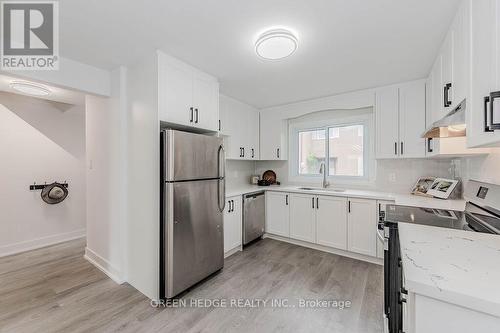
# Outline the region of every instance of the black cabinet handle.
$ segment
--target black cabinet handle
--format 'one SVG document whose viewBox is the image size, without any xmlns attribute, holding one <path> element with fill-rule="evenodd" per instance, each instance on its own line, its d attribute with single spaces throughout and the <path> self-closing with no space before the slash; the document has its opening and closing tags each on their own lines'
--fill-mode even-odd
<svg viewBox="0 0 500 333">
<path fill-rule="evenodd" d="M 240 153 L 239 157 L 243 157 L 242 154 L 242 147 L 238 148 L 240 149 Z"/>
<path fill-rule="evenodd" d="M 194 108 L 192 107 L 190 107 L 190 122 L 192 123 L 194 119 Z"/>
<path fill-rule="evenodd" d="M 395 142 L 394 145 L 394 151 L 395 155 L 398 155 L 398 150 L 397 152 L 398 147 L 397 146 L 397 142 Z"/>
<path fill-rule="evenodd" d="M 234 200 L 231 200 L 231 204 L 232 208 L 231 207 L 231 212 L 234 212 Z"/>
<path fill-rule="evenodd" d="M 315 208 L 314 201 L 314 196 L 312 199 L 312 208 L 314 209 Z"/>
<path fill-rule="evenodd" d="M 452 102 L 449 99 L 449 91 L 453 84 L 449 83 L 444 86 L 444 95 L 443 93 L 444 101 L 444 107 L 448 107 L 451 106 Z"/>
<path fill-rule="evenodd" d="M 498 122 L 496 123 L 494 119 L 494 100 L 500 98 L 500 91 L 497 91 L 495 92 L 490 93 L 489 101 L 490 103 L 489 110 L 490 108 L 490 119 L 491 123 L 489 127 L 490 127 L 491 130 L 500 130 L 500 122 Z"/>
<path fill-rule="evenodd" d="M 434 152 L 433 151 L 433 138 L 428 138 L 427 141 L 427 151 L 430 153 Z"/>
<path fill-rule="evenodd" d="M 490 102 L 490 98 L 489 96 L 485 96 L 484 99 L 484 132 L 493 132 L 488 121 L 488 110 L 489 112 L 488 103 Z"/>
<path fill-rule="evenodd" d="M 288 202 L 288 195 L 286 195 L 285 200 L 286 205 L 290 204 Z"/>
<path fill-rule="evenodd" d="M 316 201 L 316 209 L 319 209 L 319 199 L 317 196 Z"/>
<path fill-rule="evenodd" d="M 405 154 L 404 153 L 404 142 L 401 142 L 401 155 Z"/>
<path fill-rule="evenodd" d="M 195 119 L 195 123 L 198 123 L 199 121 L 199 112 L 198 108 L 195 108 L 195 112 L 196 116 Z"/>
<path fill-rule="evenodd" d="M 351 213 L 351 201 L 348 201 L 348 212 Z"/>
<path fill-rule="evenodd" d="M 252 155 L 251 153 L 251 158 L 254 158 L 255 156 L 254 148 L 251 149 Z"/>
<path fill-rule="evenodd" d="M 219 120 L 218 123 L 218 130 L 221 131 L 221 120 Z"/>
<path fill-rule="evenodd" d="M 280 148 L 277 148 L 277 157 L 279 160 L 280 156 Z"/>
<path fill-rule="evenodd" d="M 242 151 L 242 157 L 245 157 L 245 149 L 243 146 Z"/>
</svg>

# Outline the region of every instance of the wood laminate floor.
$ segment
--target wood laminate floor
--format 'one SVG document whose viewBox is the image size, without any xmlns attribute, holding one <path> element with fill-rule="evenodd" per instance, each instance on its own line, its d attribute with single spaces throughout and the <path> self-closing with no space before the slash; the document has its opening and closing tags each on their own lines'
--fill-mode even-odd
<svg viewBox="0 0 500 333">
<path fill-rule="evenodd" d="M 226 259 L 223 271 L 189 291 L 181 298 L 188 307 L 153 308 L 148 299 L 129 285 L 117 285 L 83 258 L 85 240 L 73 241 L 0 259 L 0 332 L 240 332 L 383 332 L 383 270 L 380 266 L 269 239 L 265 239 Z M 341 310 L 335 307 L 323 308 L 300 308 L 300 299 L 350 301 L 352 305 Z M 192 300 L 226 300 L 226 308 L 206 307 L 189 307 Z M 273 299 L 288 300 L 288 309 L 270 305 Z M 245 307 L 236 307 L 239 299 L 255 300 Z M 266 306 L 257 307 L 257 300 L 267 300 Z"/>
</svg>

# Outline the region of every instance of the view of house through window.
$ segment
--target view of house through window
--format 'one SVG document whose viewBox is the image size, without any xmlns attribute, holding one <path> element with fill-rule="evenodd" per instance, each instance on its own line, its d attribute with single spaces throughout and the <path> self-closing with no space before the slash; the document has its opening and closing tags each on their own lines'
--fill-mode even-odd
<svg viewBox="0 0 500 333">
<path fill-rule="evenodd" d="M 364 125 L 360 124 L 355 125 L 339 126 L 320 129 L 304 130 L 299 131 L 298 136 L 298 171 L 300 175 L 318 175 L 321 162 L 327 163 L 329 176 L 339 176 L 364 177 Z M 328 141 L 325 134 L 328 133 Z"/>
</svg>

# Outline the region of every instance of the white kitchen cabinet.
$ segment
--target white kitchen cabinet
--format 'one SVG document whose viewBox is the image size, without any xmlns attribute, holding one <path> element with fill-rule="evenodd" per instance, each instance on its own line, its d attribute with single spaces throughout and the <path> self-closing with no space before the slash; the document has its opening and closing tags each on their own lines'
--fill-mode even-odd
<svg viewBox="0 0 500 333">
<path fill-rule="evenodd" d="M 157 52 L 158 84 L 158 98 L 159 120 L 171 124 L 196 128 L 203 130 L 214 131 L 218 131 L 219 119 L 219 84 L 217 79 L 161 52 Z"/>
<path fill-rule="evenodd" d="M 221 130 L 221 134 L 223 134 L 226 148 L 226 158 L 240 160 L 259 160 L 259 114 L 258 110 L 248 105 L 226 96 L 220 94 L 220 107 L 221 119 L 220 124 Z"/>
<path fill-rule="evenodd" d="M 436 120 L 442 118 L 451 111 L 454 104 L 453 92 L 455 87 L 453 75 L 454 67 L 454 52 L 454 41 L 455 33 L 453 25 L 452 25 L 447 35 L 443 44 L 441 52 L 442 72 L 441 83 L 438 89 L 441 89 L 442 93 L 442 107 L 437 110 L 436 116 L 437 116 Z"/>
<path fill-rule="evenodd" d="M 395 86 L 389 87 L 377 90 L 376 95 L 376 108 L 377 130 L 377 158 L 395 158 L 399 157 L 399 89 Z"/>
<path fill-rule="evenodd" d="M 242 244 L 242 196 L 234 196 L 226 199 L 226 205 L 224 213 L 224 253 L 227 253 L 235 249 L 240 247 Z"/>
<path fill-rule="evenodd" d="M 318 244 L 344 250 L 347 250 L 347 198 L 327 196 L 319 196 L 316 205 L 316 240 Z"/>
<path fill-rule="evenodd" d="M 399 151 L 400 157 L 407 158 L 418 158 L 425 157 L 425 140 L 421 136 L 425 130 L 425 81 L 415 81 L 409 83 L 403 84 L 399 86 L 399 116 L 400 122 L 399 126 L 400 136 L 400 144 Z"/>
<path fill-rule="evenodd" d="M 290 214 L 289 210 L 290 206 L 290 198 L 288 193 L 266 191 L 266 224 L 265 228 L 267 233 L 285 237 L 290 237 Z"/>
<path fill-rule="evenodd" d="M 288 143 L 287 145 L 288 135 L 288 121 L 280 118 L 273 112 L 260 112 L 260 138 L 259 142 L 260 146 L 260 160 L 287 160 L 288 156 L 287 151 Z"/>
<path fill-rule="evenodd" d="M 404 158 L 416 158 L 425 157 L 425 140 L 421 138 L 421 134 L 425 131 L 426 106 L 425 101 L 425 80 L 419 80 L 399 85 L 382 88 L 377 90 L 376 95 L 377 142 L 377 158 L 381 159 Z"/>
<path fill-rule="evenodd" d="M 376 256 L 376 241 L 377 204 L 376 200 L 349 198 L 348 203 L 348 250 L 354 252 L 370 256 Z"/>
<path fill-rule="evenodd" d="M 497 46 L 500 42 L 500 0 L 470 0 L 465 3 L 470 6 L 471 44 L 470 50 L 471 58 L 471 91 L 467 107 L 467 143 L 469 147 L 500 146 L 500 125 L 496 131 L 491 123 L 500 123 L 500 100 L 495 96 L 492 110 L 491 101 L 492 93 L 500 91 L 500 50 Z M 492 120 L 490 111 L 494 111 Z"/>
<path fill-rule="evenodd" d="M 316 241 L 316 197 L 312 195 L 302 194 L 294 194 L 296 193 L 290 195 L 290 238 L 313 243 Z"/>
</svg>

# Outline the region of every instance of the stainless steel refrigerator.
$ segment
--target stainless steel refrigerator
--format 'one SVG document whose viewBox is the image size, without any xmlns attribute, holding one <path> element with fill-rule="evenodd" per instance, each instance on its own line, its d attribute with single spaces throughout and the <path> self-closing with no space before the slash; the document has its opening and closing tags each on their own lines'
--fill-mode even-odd
<svg viewBox="0 0 500 333">
<path fill-rule="evenodd" d="M 161 131 L 161 174 L 160 269 L 160 291 L 163 298 L 172 298 L 222 268 L 224 263 L 223 242 L 223 214 L 225 203 L 225 163 L 224 150 L 221 138 L 168 129 Z"/>
</svg>

